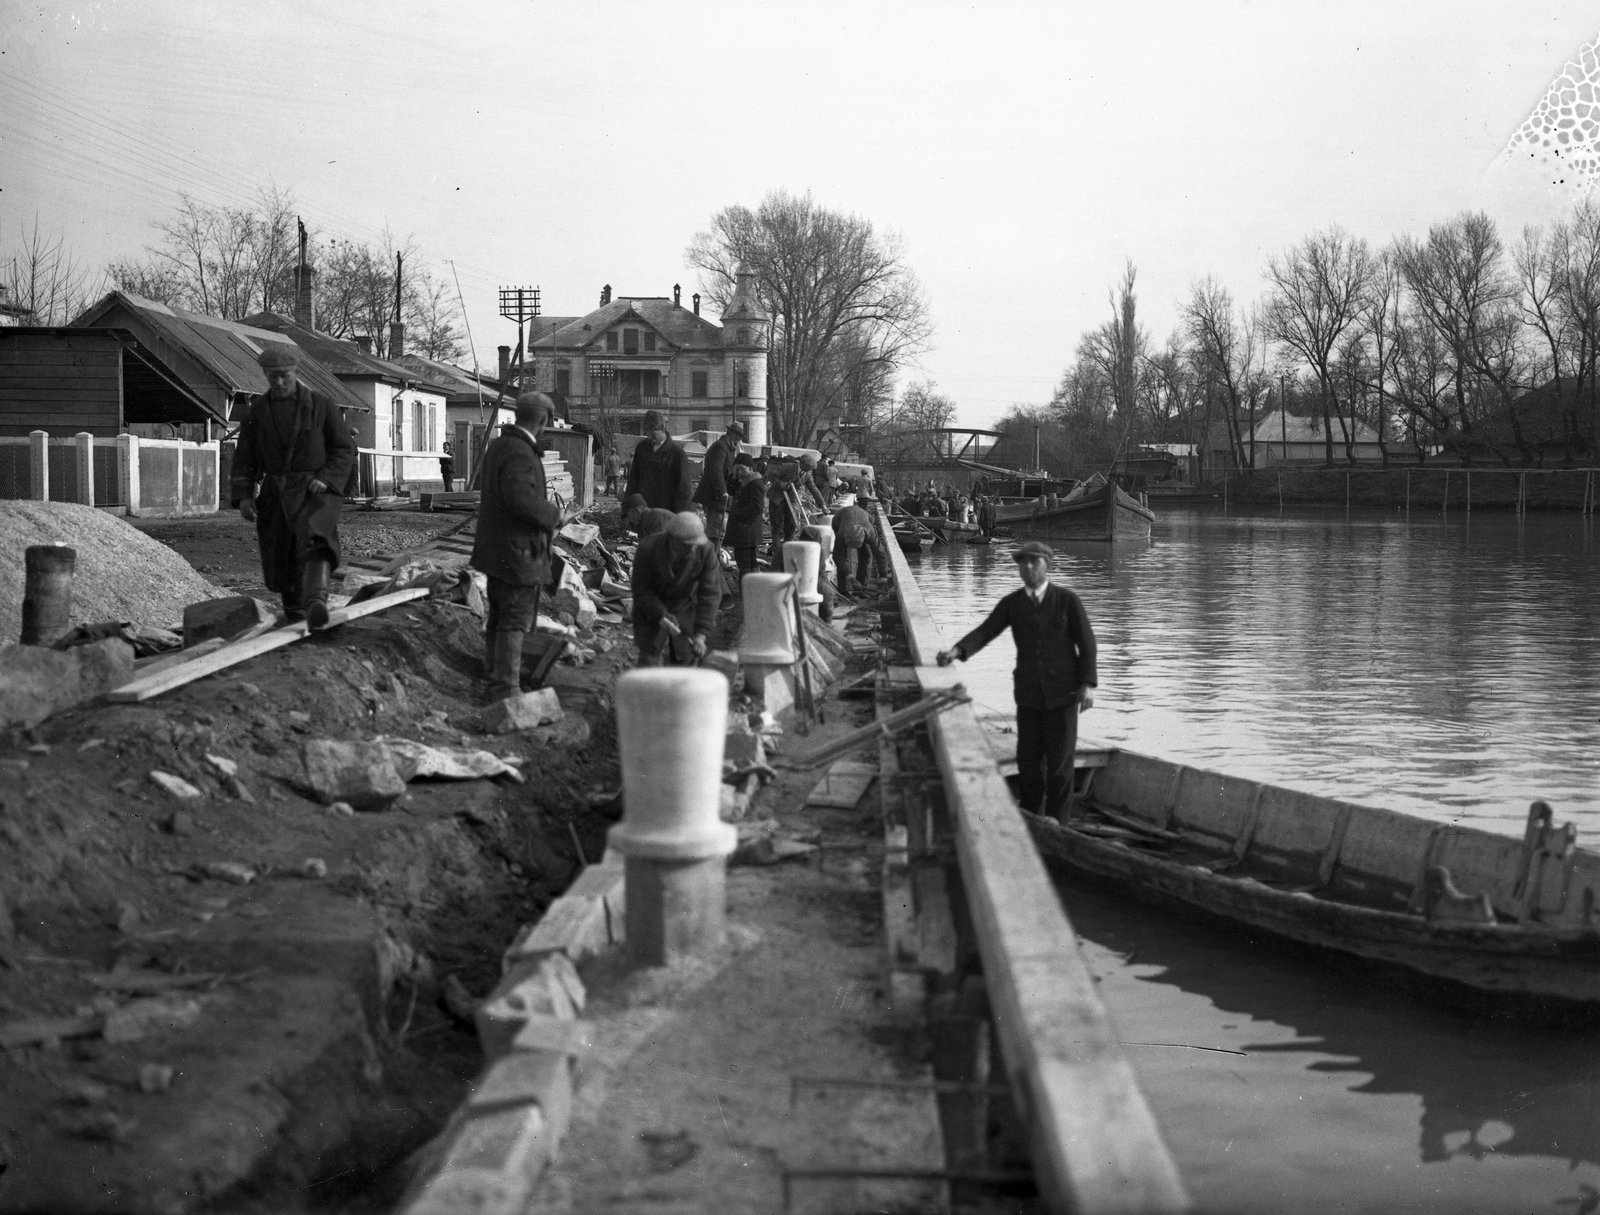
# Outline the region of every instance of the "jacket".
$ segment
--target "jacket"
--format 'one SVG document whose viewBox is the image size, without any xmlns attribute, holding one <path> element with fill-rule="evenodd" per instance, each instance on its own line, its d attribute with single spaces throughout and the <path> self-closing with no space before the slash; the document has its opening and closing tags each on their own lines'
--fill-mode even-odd
<svg viewBox="0 0 1600 1215">
<path fill-rule="evenodd" d="M 725 434 L 709 447 L 704 460 L 701 478 L 693 496 L 693 501 L 710 509 L 727 510 L 730 493 L 728 480 L 738 453 L 738 445 Z"/>
<path fill-rule="evenodd" d="M 653 449 L 648 438 L 637 444 L 634 450 L 624 495 L 637 493 L 643 496 L 649 506 L 679 512 L 688 510 L 690 502 L 689 467 L 687 457 L 681 445 L 669 437 L 658 451 Z"/>
<path fill-rule="evenodd" d="M 657 626 L 666 615 L 672 614 L 688 632 L 708 636 L 714 627 L 723 592 L 723 577 L 718 550 L 708 541 L 697 542 L 674 564 L 670 539 L 664 532 L 642 539 L 636 551 L 631 581 L 633 598 L 632 621 L 636 628 Z"/>
<path fill-rule="evenodd" d="M 1073 702 L 1081 685 L 1097 685 L 1096 641 L 1082 602 L 1074 592 L 1051 583 L 1037 606 L 1023 587 L 1001 599 L 984 622 L 958 641 L 955 647 L 968 659 L 1010 626 L 1017 649 L 1017 660 L 1013 675 L 1015 703 L 1022 708 L 1058 708 Z"/>
<path fill-rule="evenodd" d="M 560 509 L 547 499 L 542 451 L 526 431 L 507 425 L 484 453 L 480 482 L 481 495 L 471 565 L 488 576 L 518 586 L 545 586 L 551 575 L 550 540 L 560 521 Z"/>
<path fill-rule="evenodd" d="M 750 480 L 732 496 L 724 542 L 731 548 L 757 548 L 765 538 L 765 524 L 768 489 L 764 482 L 758 477 Z"/>
</svg>

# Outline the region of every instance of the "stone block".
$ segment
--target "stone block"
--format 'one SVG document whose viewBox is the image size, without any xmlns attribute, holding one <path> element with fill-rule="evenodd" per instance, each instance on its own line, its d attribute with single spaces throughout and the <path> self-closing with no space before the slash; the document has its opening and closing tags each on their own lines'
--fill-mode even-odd
<svg viewBox="0 0 1600 1215">
<path fill-rule="evenodd" d="M 499 734 L 532 729 L 563 720 L 565 715 L 554 688 L 542 688 L 503 699 L 488 707 L 484 715 L 484 732 Z"/>
<path fill-rule="evenodd" d="M 359 811 L 381 811 L 390 808 L 404 795 L 406 786 L 396 767 L 393 755 L 384 744 L 370 741 L 341 741 L 314 739 L 304 743 L 303 756 L 309 783 L 322 804 L 347 803 Z"/>
<path fill-rule="evenodd" d="M 506 957 L 513 965 L 516 960 L 554 953 L 564 953 L 571 961 L 577 961 L 603 950 L 610 940 L 603 897 L 568 892 L 550 905 L 539 921 L 520 935 L 507 952 Z"/>
<path fill-rule="evenodd" d="M 183 649 L 189 649 L 202 642 L 214 638 L 229 640 L 261 624 L 272 620 L 257 600 L 250 596 L 238 595 L 198 602 L 185 607 L 183 615 Z"/>
<path fill-rule="evenodd" d="M 493 991 L 475 1010 L 475 1022 L 482 1050 L 488 1060 L 497 1060 L 511 1050 L 516 1036 L 531 1017 L 542 1015 L 570 1021 L 576 1018 L 576 1010 L 553 960 L 546 956 L 514 964 Z"/>
<path fill-rule="evenodd" d="M 539 1107 L 553 1148 L 558 1145 L 570 1121 L 572 1097 L 572 1053 L 558 1050 L 534 1049 L 518 1049 L 507 1055 L 489 1068 L 474 1090 L 468 1104 L 471 1110 L 484 1110 L 506 1106 L 535 1104 Z"/>
<path fill-rule="evenodd" d="M 785 666 L 751 665 L 745 667 L 745 692 L 752 698 L 759 710 L 776 718 L 795 704 L 794 682 L 795 676 L 792 668 Z"/>
<path fill-rule="evenodd" d="M 586 1054 L 591 1047 L 590 1030 L 584 1022 L 540 1014 L 529 1016 L 513 1038 L 513 1052 L 538 1050 L 577 1056 Z"/>
<path fill-rule="evenodd" d="M 533 1180 L 550 1156 L 547 1131 L 542 1111 L 537 1104 L 473 1112 L 459 1124 L 439 1171 L 441 1178 L 458 1171 L 490 1170 L 504 1178 L 520 1177 L 525 1185 Z M 458 1213 L 477 1209 L 465 1207 L 456 1209 Z"/>
<path fill-rule="evenodd" d="M 58 651 L 38 646 L 11 645 L 0 651 L 0 727 L 30 728 L 59 711 L 95 698 L 134 679 L 134 649 L 119 638 L 106 638 L 99 641 Z"/>
</svg>

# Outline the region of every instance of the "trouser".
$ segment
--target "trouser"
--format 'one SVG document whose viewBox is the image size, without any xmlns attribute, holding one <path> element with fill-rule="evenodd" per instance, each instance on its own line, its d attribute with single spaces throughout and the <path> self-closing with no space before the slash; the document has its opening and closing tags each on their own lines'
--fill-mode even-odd
<svg viewBox="0 0 1600 1215">
<path fill-rule="evenodd" d="M 444 492 L 449 493 L 453 492 L 453 486 L 454 478 L 453 469 L 449 468 L 441 468 L 441 478 L 443 485 Z"/>
<path fill-rule="evenodd" d="M 705 526 L 707 537 L 714 545 L 721 547 L 726 532 L 727 514 L 726 509 L 707 505 L 705 509 Z"/>
<path fill-rule="evenodd" d="M 537 586 L 520 586 L 492 577 L 488 577 L 488 607 L 485 625 L 485 660 L 489 681 L 489 700 L 497 700 L 520 693 L 522 649 L 525 636 L 536 620 L 542 589 Z"/>
<path fill-rule="evenodd" d="M 619 487 L 620 475 L 608 475 L 606 479 L 605 493 L 613 495 L 619 493 Z"/>
<path fill-rule="evenodd" d="M 682 632 L 674 638 L 659 622 L 653 624 L 635 623 L 633 627 L 635 643 L 639 651 L 639 667 L 651 667 L 665 665 L 696 665 L 697 661 L 690 646 L 689 639 L 693 634 L 695 603 L 692 601 L 672 612 Z"/>
<path fill-rule="evenodd" d="M 745 574 L 757 572 L 758 567 L 757 560 L 758 548 L 754 546 L 735 547 L 733 551 L 736 564 L 741 576 Z"/>
<path fill-rule="evenodd" d="M 1055 708 L 1017 706 L 1017 759 L 1019 774 L 1019 797 L 1023 810 L 1039 813 L 1042 801 L 1045 815 L 1064 821 L 1070 816 L 1074 757 L 1077 729 L 1077 704 L 1075 699 L 1067 705 Z"/>
</svg>

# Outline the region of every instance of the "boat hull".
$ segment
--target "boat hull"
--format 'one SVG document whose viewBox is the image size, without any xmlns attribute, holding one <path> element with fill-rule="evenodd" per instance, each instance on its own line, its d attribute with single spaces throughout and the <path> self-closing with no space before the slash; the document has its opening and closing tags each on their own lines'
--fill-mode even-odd
<svg viewBox="0 0 1600 1215">
<path fill-rule="evenodd" d="M 1154 518 L 1153 512 L 1130 495 L 1108 484 L 1087 491 L 1082 495 L 1049 508 L 1041 499 L 1028 504 L 1002 503 L 996 507 L 996 522 L 1020 534 L 1081 541 L 1149 540 Z"/>
</svg>

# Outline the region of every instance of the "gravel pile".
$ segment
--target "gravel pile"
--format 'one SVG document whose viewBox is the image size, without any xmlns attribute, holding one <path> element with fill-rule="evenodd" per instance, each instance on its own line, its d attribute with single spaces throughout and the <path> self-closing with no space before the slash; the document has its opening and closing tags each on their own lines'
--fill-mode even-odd
<svg viewBox="0 0 1600 1215">
<path fill-rule="evenodd" d="M 64 543 L 77 552 L 72 615 L 73 624 L 121 620 L 173 629 L 180 626 L 185 605 L 227 594 L 201 576 L 172 549 L 142 533 L 115 516 L 92 507 L 66 503 L 0 500 L 0 646 L 13 643 L 20 635 L 22 602 L 25 582 L 25 548 L 36 544 Z"/>
</svg>

